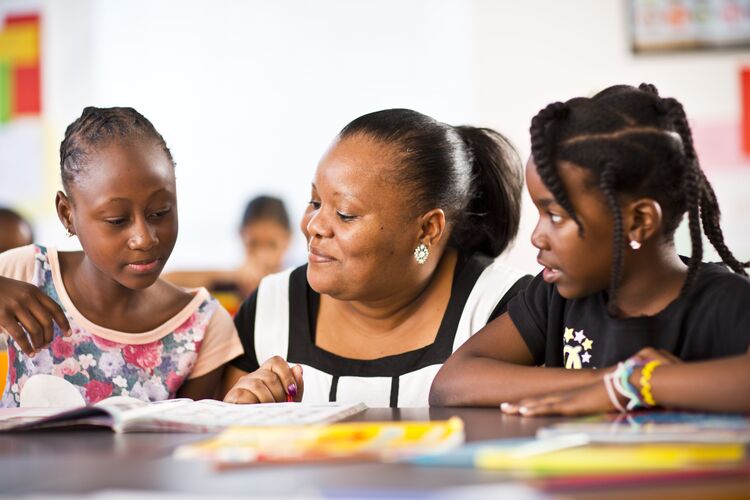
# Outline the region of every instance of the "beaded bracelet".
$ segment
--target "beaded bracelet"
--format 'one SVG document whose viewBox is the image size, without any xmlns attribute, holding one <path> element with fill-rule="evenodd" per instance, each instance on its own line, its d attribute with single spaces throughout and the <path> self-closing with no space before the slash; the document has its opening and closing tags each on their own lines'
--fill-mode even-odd
<svg viewBox="0 0 750 500">
<path fill-rule="evenodd" d="M 642 369 L 639 382 L 641 387 L 640 392 L 641 397 L 644 404 L 650 407 L 657 406 L 651 391 L 651 377 L 656 367 L 662 364 L 662 362 L 658 360 L 652 360 L 645 364 Z"/>
</svg>

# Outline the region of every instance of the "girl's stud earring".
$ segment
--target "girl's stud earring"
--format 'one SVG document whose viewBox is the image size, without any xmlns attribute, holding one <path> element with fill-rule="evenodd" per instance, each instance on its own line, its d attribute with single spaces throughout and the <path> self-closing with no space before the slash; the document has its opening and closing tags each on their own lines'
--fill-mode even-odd
<svg viewBox="0 0 750 500">
<path fill-rule="evenodd" d="M 417 263 L 421 265 L 425 263 L 429 256 L 429 250 L 427 246 L 423 243 L 419 243 L 419 245 L 415 248 L 414 253 L 414 257 Z"/>
<path fill-rule="evenodd" d="M 69 238 L 73 236 L 73 234 L 70 229 L 66 227 L 65 235 Z"/>
<path fill-rule="evenodd" d="M 629 245 L 633 250 L 637 250 L 640 249 L 642 244 L 639 242 L 635 240 L 631 240 L 629 243 Z"/>
</svg>

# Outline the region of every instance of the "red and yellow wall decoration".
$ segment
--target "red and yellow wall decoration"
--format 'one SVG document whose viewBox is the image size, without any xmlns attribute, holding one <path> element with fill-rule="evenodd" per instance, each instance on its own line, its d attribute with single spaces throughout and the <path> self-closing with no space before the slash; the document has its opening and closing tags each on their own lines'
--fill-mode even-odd
<svg viewBox="0 0 750 500">
<path fill-rule="evenodd" d="M 0 124 L 6 123 L 16 118 L 26 116 L 38 116 L 41 112 L 41 77 L 40 70 L 41 66 L 40 47 L 40 16 L 34 13 L 6 15 L 0 26 Z"/>
</svg>

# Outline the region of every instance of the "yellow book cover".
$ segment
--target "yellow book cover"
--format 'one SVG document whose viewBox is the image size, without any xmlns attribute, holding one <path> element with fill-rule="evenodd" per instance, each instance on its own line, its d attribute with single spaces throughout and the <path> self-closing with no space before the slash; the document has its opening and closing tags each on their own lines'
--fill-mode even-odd
<svg viewBox="0 0 750 500">
<path fill-rule="evenodd" d="M 223 463 L 268 463 L 331 460 L 394 460 L 419 454 L 444 452 L 464 443 L 464 428 L 462 419 L 455 417 L 444 421 L 431 421 L 338 423 L 327 425 L 276 427 L 231 427 L 214 438 L 194 444 L 181 446 L 175 450 L 175 457 L 181 459 L 203 459 Z"/>
<path fill-rule="evenodd" d="M 687 468 L 735 465 L 745 460 L 745 447 L 741 444 L 673 444 L 655 443 L 653 444 L 607 445 L 592 445 L 521 457 L 509 450 L 487 448 L 480 450 L 475 458 L 475 464 L 481 468 L 512 471 L 522 470 L 541 473 L 597 473 L 654 470 L 679 470 Z"/>
</svg>

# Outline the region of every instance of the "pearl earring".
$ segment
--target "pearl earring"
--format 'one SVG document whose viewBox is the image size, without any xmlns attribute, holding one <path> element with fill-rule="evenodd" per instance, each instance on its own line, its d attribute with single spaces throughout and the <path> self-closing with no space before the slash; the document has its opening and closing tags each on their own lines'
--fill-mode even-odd
<svg viewBox="0 0 750 500">
<path fill-rule="evenodd" d="M 631 240 L 628 245 L 632 248 L 630 249 L 636 250 L 640 249 L 642 244 L 639 242 L 635 240 Z"/>
<path fill-rule="evenodd" d="M 415 248 L 414 253 L 414 257 L 417 263 L 421 265 L 425 263 L 429 256 L 429 250 L 427 246 L 423 243 L 419 243 L 419 245 Z"/>
</svg>

